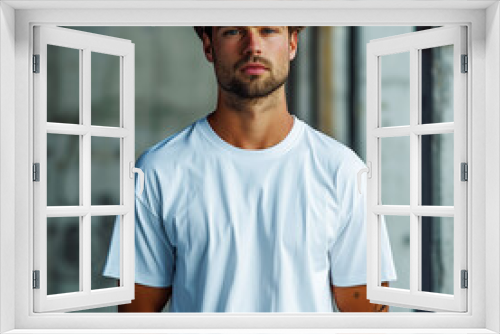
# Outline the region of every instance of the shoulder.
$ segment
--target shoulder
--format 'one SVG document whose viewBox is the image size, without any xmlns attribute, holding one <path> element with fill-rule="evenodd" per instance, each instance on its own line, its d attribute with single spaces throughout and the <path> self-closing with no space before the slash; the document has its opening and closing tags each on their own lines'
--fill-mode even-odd
<svg viewBox="0 0 500 334">
<path fill-rule="evenodd" d="M 331 137 L 319 131 L 304 123 L 305 142 L 314 153 L 316 155 L 328 165 L 334 173 L 345 173 L 352 174 L 351 171 L 360 169 L 365 167 L 364 163 L 354 151 L 350 148 Z"/>
<path fill-rule="evenodd" d="M 136 163 L 136 166 L 144 170 L 154 170 L 176 165 L 181 162 L 195 150 L 198 148 L 196 141 L 199 140 L 197 132 L 197 124 L 202 120 L 198 120 L 180 131 L 166 138 L 147 149 L 139 158 Z"/>
<path fill-rule="evenodd" d="M 160 211 L 164 203 L 174 203 L 188 191 L 183 185 L 186 168 L 194 158 L 204 148 L 199 148 L 199 141 L 203 142 L 197 133 L 197 121 L 177 133 L 162 140 L 145 151 L 136 162 L 136 167 L 141 169 L 144 174 L 144 190 L 141 195 L 137 195 L 137 199 L 152 212 L 158 216 L 162 215 Z"/>
</svg>

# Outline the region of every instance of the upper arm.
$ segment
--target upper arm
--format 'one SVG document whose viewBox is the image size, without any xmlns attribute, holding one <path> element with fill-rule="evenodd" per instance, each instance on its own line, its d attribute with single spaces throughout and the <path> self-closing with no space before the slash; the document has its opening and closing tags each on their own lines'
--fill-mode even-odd
<svg viewBox="0 0 500 334">
<path fill-rule="evenodd" d="M 366 283 L 366 215 L 366 191 L 360 194 L 357 190 L 357 171 L 365 165 L 360 161 L 351 156 L 346 156 L 345 162 L 339 169 L 336 175 L 335 190 L 339 194 L 338 211 L 337 215 L 331 223 L 334 224 L 334 238 L 329 246 L 330 268 L 331 283 L 337 286 L 346 286 L 361 285 Z"/>
<path fill-rule="evenodd" d="M 337 172 L 336 190 L 341 196 L 337 221 L 335 237 L 329 247 L 331 284 L 338 286 L 366 285 L 367 273 L 367 225 L 375 223 L 367 220 L 367 185 L 366 174 L 360 179 L 358 185 L 357 172 L 365 166 L 356 156 L 352 155 L 346 158 L 346 162 Z M 380 272 L 382 281 L 391 281 L 396 279 L 396 275 L 389 241 L 385 225 L 384 217 L 380 215 L 380 223 L 382 227 L 382 237 L 380 242 L 381 262 Z M 360 194 L 358 190 L 359 185 L 362 190 Z"/>
<path fill-rule="evenodd" d="M 172 287 L 158 288 L 160 287 L 152 287 L 139 284 L 135 284 L 135 299 L 129 304 L 118 305 L 118 312 L 161 312 L 166 304 L 170 298 L 172 293 Z"/>
</svg>

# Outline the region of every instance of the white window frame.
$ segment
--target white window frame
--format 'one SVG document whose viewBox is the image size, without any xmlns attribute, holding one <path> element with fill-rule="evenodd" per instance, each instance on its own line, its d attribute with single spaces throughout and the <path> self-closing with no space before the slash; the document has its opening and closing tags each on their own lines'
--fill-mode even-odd
<svg viewBox="0 0 500 334">
<path fill-rule="evenodd" d="M 308 1 L 282 1 L 271 3 L 240 1 L 236 2 L 186 1 L 156 2 L 142 1 L 77 1 L 6 1 L 0 3 L 0 161 L 0 294 L 0 332 L 25 333 L 53 333 L 55 329 L 64 329 L 63 333 L 97 333 L 107 329 L 126 329 L 130 333 L 274 333 L 331 333 L 333 328 L 352 333 L 415 332 L 410 328 L 418 328 L 418 333 L 488 333 L 500 331 L 500 288 L 498 284 L 500 277 L 500 228 L 500 176 L 497 169 L 500 164 L 500 117 L 498 111 L 500 107 L 500 12 L 497 1 Z M 33 212 L 31 170 L 33 119 L 31 99 L 32 89 L 30 70 L 33 25 L 193 25 L 250 24 L 261 25 L 278 23 L 300 25 L 467 25 L 469 33 L 469 74 L 468 118 L 470 176 L 468 212 L 470 242 L 466 246 L 468 250 L 469 286 L 468 293 L 469 309 L 468 313 L 404 314 L 251 314 L 148 314 L 144 315 L 106 314 L 34 314 L 31 285 Z M 140 324 L 147 324 L 147 328 L 132 330 Z"/>
<path fill-rule="evenodd" d="M 101 306 L 128 303 L 134 298 L 134 270 L 135 266 L 134 237 L 134 175 L 133 171 L 135 159 L 135 111 L 134 44 L 127 40 L 94 34 L 59 27 L 38 26 L 34 28 L 34 53 L 39 56 L 39 72 L 33 75 L 34 91 L 33 101 L 34 115 L 34 162 L 39 164 L 39 180 L 33 184 L 34 216 L 34 270 L 39 271 L 38 288 L 34 290 L 34 312 L 72 311 L 91 308 L 97 304 Z M 75 292 L 51 295 L 47 295 L 47 219 L 51 217 L 71 217 L 79 219 L 79 291 Z M 48 45 L 69 48 L 78 53 L 80 58 L 79 79 L 80 100 L 79 107 L 79 124 L 72 124 L 47 122 L 47 71 Z M 47 206 L 47 134 L 78 135 L 80 139 L 79 156 L 79 182 L 80 186 L 79 205 L 69 206 Z M 120 286 L 105 289 L 91 290 L 91 236 L 92 216 L 117 216 L 120 215 Z M 108 54 L 118 58 L 120 68 L 119 81 L 120 92 L 119 103 L 119 125 L 114 127 L 92 125 L 91 114 L 91 84 L 92 53 Z M 91 163 L 91 146 L 92 138 L 107 137 L 118 139 L 120 148 L 119 193 L 120 203 L 116 205 L 91 205 L 91 183 L 92 178 Z"/>
<path fill-rule="evenodd" d="M 467 290 L 461 287 L 461 270 L 467 270 L 467 249 L 460 246 L 466 244 L 467 192 L 468 182 L 460 181 L 461 163 L 467 163 L 466 117 L 467 113 L 467 77 L 470 72 L 462 74 L 462 56 L 467 54 L 466 27 L 457 25 L 404 34 L 370 41 L 367 47 L 367 163 L 371 168 L 367 188 L 368 244 L 367 297 L 373 302 L 405 307 L 409 305 L 416 309 L 436 311 L 442 310 L 463 312 L 467 310 Z M 421 49 L 453 45 L 453 121 L 445 123 L 422 124 L 422 86 Z M 453 264 L 452 281 L 453 291 L 451 295 L 439 293 L 423 292 L 421 284 L 422 264 L 421 217 L 453 217 Z M 425 206 L 421 203 L 422 179 L 422 155 L 421 136 L 427 134 L 444 134 L 453 133 L 453 183 L 454 195 L 452 206 Z M 409 290 L 380 286 L 381 260 L 380 240 L 382 233 L 382 219 L 384 215 L 407 216 L 410 222 L 410 250 L 409 267 L 410 273 Z M 409 54 L 409 93 L 410 101 L 409 110 L 402 110 L 409 112 L 409 125 L 382 127 L 381 90 L 382 57 L 402 53 Z M 382 147 L 382 138 L 409 138 L 409 205 L 388 205 L 381 202 L 383 184 L 381 179 Z"/>
</svg>

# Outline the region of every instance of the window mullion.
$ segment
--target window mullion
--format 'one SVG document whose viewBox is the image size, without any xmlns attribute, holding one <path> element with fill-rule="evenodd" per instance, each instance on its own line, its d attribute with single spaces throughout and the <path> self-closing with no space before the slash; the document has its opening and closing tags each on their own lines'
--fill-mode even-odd
<svg viewBox="0 0 500 334">
<path fill-rule="evenodd" d="M 367 152 L 367 162 L 371 163 L 372 173 L 372 178 L 367 178 L 367 236 L 378 234 L 379 228 L 379 218 L 373 209 L 382 203 L 379 203 L 380 193 L 379 185 L 380 175 L 379 171 L 380 151 L 379 145 L 380 139 L 373 135 L 373 130 L 377 129 L 379 125 L 380 95 L 380 57 L 374 54 L 370 44 L 367 45 L 367 54 L 370 55 L 367 59 L 367 100 L 375 103 L 367 103 L 367 112 L 366 116 L 367 130 L 366 140 Z M 379 283 L 378 278 L 379 264 L 378 239 L 375 237 L 367 237 L 367 285 L 368 293 L 373 293 L 378 287 Z"/>
<path fill-rule="evenodd" d="M 91 135 L 89 130 L 82 137 L 82 147 L 81 151 L 82 157 L 80 161 L 82 173 L 81 181 L 82 197 L 82 203 L 84 207 L 89 209 L 81 219 L 80 236 L 80 281 L 82 285 L 81 291 L 90 292 L 91 288 L 91 217 L 90 213 L 91 199 Z M 81 94 L 82 108 L 81 110 L 82 124 L 85 128 L 90 128 L 91 124 L 91 50 L 87 48 L 82 51 L 81 80 Z"/>
<path fill-rule="evenodd" d="M 134 164 L 135 158 L 134 146 L 135 140 L 134 130 L 135 128 L 135 115 L 134 101 L 135 87 L 134 89 L 135 75 L 134 67 L 135 61 L 134 51 L 125 56 L 120 57 L 120 117 L 120 126 L 129 131 L 130 134 L 121 140 L 121 166 L 120 170 L 121 190 L 121 204 L 127 208 L 128 213 L 122 216 L 121 225 L 122 236 L 121 267 L 121 283 L 124 288 L 128 290 L 132 299 L 134 295 L 135 255 L 134 251 L 135 247 L 134 240 L 134 221 L 135 209 L 134 205 L 135 193 L 135 185 L 134 178 L 130 178 L 130 163 Z M 134 45 L 131 46 L 132 51 L 134 50 Z"/>
<path fill-rule="evenodd" d="M 410 51 L 410 126 L 411 130 L 410 135 L 410 206 L 411 210 L 410 219 L 410 289 L 411 293 L 415 293 L 419 290 L 420 262 L 419 222 L 419 218 L 414 211 L 418 204 L 420 172 L 419 165 L 419 144 L 418 146 L 419 137 L 415 133 L 415 129 L 418 125 L 420 85 L 419 50 L 413 47 Z"/>
</svg>

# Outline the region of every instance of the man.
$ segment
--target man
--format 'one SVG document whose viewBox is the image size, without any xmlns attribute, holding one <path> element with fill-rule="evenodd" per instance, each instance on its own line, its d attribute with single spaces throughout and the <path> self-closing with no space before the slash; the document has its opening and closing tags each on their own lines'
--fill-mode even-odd
<svg viewBox="0 0 500 334">
<path fill-rule="evenodd" d="M 285 97 L 285 86 L 290 64 L 297 52 L 298 34 L 303 27 L 196 27 L 207 60 L 213 64 L 218 83 L 218 99 L 215 111 L 177 134 L 155 145 L 140 158 L 137 164 L 146 174 L 144 193 L 136 196 L 136 285 L 135 300 L 130 304 L 120 306 L 119 310 L 126 312 L 159 312 L 170 298 L 172 312 L 332 312 L 333 297 L 341 311 L 387 311 L 386 306 L 370 304 L 366 297 L 366 260 L 365 197 L 357 192 L 356 174 L 364 165 L 354 153 L 334 140 L 314 130 L 288 112 Z M 382 279 L 386 281 L 396 279 L 390 252 L 384 252 Z M 118 252 L 111 251 L 104 275 L 119 277 Z"/>
</svg>

